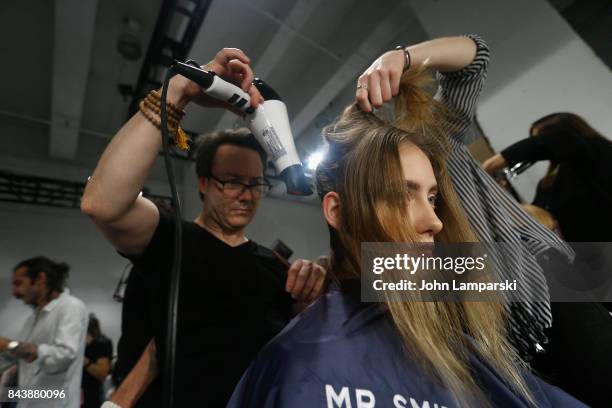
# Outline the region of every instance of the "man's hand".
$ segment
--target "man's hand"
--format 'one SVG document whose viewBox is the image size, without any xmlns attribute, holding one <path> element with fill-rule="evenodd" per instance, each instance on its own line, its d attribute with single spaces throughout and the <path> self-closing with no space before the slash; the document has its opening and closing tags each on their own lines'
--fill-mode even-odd
<svg viewBox="0 0 612 408">
<path fill-rule="evenodd" d="M 15 350 L 13 353 L 16 356 L 28 362 L 32 362 L 38 358 L 38 345 L 31 343 L 21 343 Z"/>
<path fill-rule="evenodd" d="M 250 59 L 242 50 L 235 48 L 224 48 L 217 53 L 213 60 L 201 67 L 204 70 L 214 72 L 222 78 L 236 85 L 249 94 L 251 99 L 250 105 L 255 108 L 263 101 L 263 98 L 255 86 L 252 86 L 254 75 L 250 66 Z M 177 75 L 171 79 L 168 92 L 168 101 L 175 103 L 181 110 L 190 100 L 203 106 L 212 107 L 222 107 L 233 111 L 238 114 L 242 115 L 244 113 L 228 103 L 213 98 L 203 93 L 201 87 L 194 82 L 184 77 Z"/>
<path fill-rule="evenodd" d="M 310 261 L 298 259 L 291 266 L 288 271 L 288 276 L 286 284 L 286 290 L 291 294 L 292 298 L 299 302 L 304 302 L 308 304 L 320 297 L 324 285 L 327 272 L 322 266 Z"/>
</svg>

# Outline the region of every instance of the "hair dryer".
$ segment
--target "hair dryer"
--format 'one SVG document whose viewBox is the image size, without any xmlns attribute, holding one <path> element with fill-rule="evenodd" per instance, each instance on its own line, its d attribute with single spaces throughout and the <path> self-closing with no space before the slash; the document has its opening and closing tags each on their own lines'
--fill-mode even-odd
<svg viewBox="0 0 612 408">
<path fill-rule="evenodd" d="M 289 122 L 286 106 L 277 93 L 261 79 L 255 79 L 253 83 L 263 96 L 264 102 L 255 109 L 250 104 L 250 96 L 240 88 L 222 79 L 213 72 L 203 70 L 188 63 L 182 63 L 177 61 L 173 67 L 180 74 L 200 85 L 205 93 L 214 98 L 227 102 L 243 111 L 249 128 L 276 167 L 278 173 L 286 184 L 288 193 L 294 195 L 309 195 L 313 192 L 304 174 L 304 170 L 296 150 Z"/>
<path fill-rule="evenodd" d="M 509 168 L 504 168 L 502 171 L 504 175 L 508 177 L 509 180 L 512 180 L 525 171 L 533 165 L 536 163 L 534 162 L 520 162 Z"/>
</svg>

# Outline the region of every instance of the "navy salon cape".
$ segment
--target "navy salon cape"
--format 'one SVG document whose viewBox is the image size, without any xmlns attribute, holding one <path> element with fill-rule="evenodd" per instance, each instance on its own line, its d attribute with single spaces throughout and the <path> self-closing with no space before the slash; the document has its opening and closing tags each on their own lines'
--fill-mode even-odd
<svg viewBox="0 0 612 408">
<path fill-rule="evenodd" d="M 236 388 L 228 405 L 229 408 L 306 408 L 325 407 L 329 408 L 418 407 L 438 408 L 455 406 L 449 391 L 429 380 L 406 354 L 394 328 L 379 307 L 373 304 L 361 304 L 333 289 L 298 316 L 258 354 Z M 473 357 L 472 366 L 483 388 L 490 391 L 489 399 L 498 407 L 529 407 L 524 401 L 518 398 L 486 364 Z M 582 403 L 555 387 L 526 372 L 526 380 L 535 398 L 538 407 L 586 407 Z M 470 408 L 479 405 L 472 401 Z"/>
</svg>

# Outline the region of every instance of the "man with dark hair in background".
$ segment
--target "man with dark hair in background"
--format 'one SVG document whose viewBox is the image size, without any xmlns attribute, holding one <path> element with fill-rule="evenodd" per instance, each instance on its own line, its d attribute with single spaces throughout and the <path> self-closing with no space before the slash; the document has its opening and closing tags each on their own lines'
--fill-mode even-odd
<svg viewBox="0 0 612 408">
<path fill-rule="evenodd" d="M 66 263 L 57 263 L 45 257 L 40 256 L 23 261 L 16 265 L 13 271 L 12 292 L 14 296 L 33 308 L 33 313 L 28 317 L 22 330 L 16 339 L 0 338 L 0 352 L 7 351 L 18 358 L 17 372 L 18 378 L 17 385 L 24 390 L 41 389 L 63 391 L 64 397 L 53 399 L 39 399 L 20 402 L 17 407 L 65 407 L 76 408 L 80 406 L 80 390 L 87 323 L 87 313 L 83 302 L 71 295 L 65 285 L 69 267 Z"/>
<path fill-rule="evenodd" d="M 224 407 L 241 375 L 260 348 L 283 328 L 295 310 L 316 298 L 321 293 L 325 276 L 324 268 L 307 261 L 297 261 L 289 268 L 270 251 L 245 237 L 245 229 L 253 218 L 261 198 L 270 188 L 264 176 L 266 156 L 252 134 L 243 129 L 219 132 L 202 141 L 197 150 L 197 170 L 200 192 L 203 197 L 202 210 L 194 221 L 182 221 L 183 235 L 181 281 L 178 301 L 174 403 L 178 406 Z M 132 260 L 148 286 L 153 339 L 134 368 L 127 376 L 107 406 L 131 407 L 158 374 L 168 373 L 156 355 L 164 355 L 169 281 L 173 256 L 174 218 L 165 214 L 140 193 L 161 147 L 161 136 L 157 125 L 159 117 L 157 108 L 135 114 L 119 131 L 103 154 L 86 188 L 81 205 L 82 211 L 90 217 L 119 252 Z M 251 83 L 253 79 L 248 57 L 238 49 L 222 49 L 205 68 L 239 85 L 250 94 L 253 108 L 262 102 L 262 97 Z M 179 75 L 170 80 L 168 92 L 168 108 L 180 113 L 190 100 L 208 106 L 218 103 L 206 98 L 198 85 Z"/>
</svg>

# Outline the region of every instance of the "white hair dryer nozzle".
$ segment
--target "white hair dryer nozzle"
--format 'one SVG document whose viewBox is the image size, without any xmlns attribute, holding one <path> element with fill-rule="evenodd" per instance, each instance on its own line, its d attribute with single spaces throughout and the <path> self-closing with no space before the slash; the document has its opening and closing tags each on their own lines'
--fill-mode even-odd
<svg viewBox="0 0 612 408">
<path fill-rule="evenodd" d="M 287 112 L 286 106 L 278 94 L 268 85 L 263 80 L 256 78 L 253 83 L 261 93 L 264 99 L 263 105 L 258 108 L 257 111 L 261 110 L 266 119 L 267 123 L 272 126 L 270 134 L 258 130 L 256 126 L 251 127 L 251 130 L 263 146 L 270 145 L 270 150 L 273 152 L 270 158 L 274 163 L 278 173 L 285 183 L 289 194 L 303 196 L 312 194 L 313 192 L 304 174 L 304 169 L 298 155 L 296 150 Z"/>
</svg>

